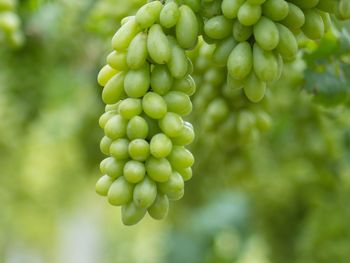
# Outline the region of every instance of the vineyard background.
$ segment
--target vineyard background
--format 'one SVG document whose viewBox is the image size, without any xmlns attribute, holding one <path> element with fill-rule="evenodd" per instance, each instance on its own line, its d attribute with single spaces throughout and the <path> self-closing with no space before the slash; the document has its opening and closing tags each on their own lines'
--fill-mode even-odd
<svg viewBox="0 0 350 263">
<path fill-rule="evenodd" d="M 194 113 L 188 118 L 193 122 L 197 135 L 196 141 L 190 146 L 196 159 L 193 178 L 186 186 L 186 194 L 182 200 L 172 204 L 168 219 L 158 222 L 148 217 L 136 226 L 126 227 L 120 223 L 120 211 L 95 194 L 94 187 L 99 174 L 98 165 L 103 157 L 99 150 L 99 141 L 103 134 L 97 124 L 104 107 L 100 99 L 101 89 L 96 82 L 97 73 L 105 63 L 104 59 L 110 50 L 110 39 L 123 17 L 134 13 L 146 1 L 101 0 L 97 1 L 85 0 L 74 1 L 64 0 L 22 0 L 17 7 L 21 36 L 9 39 L 0 37 L 0 228 L 0 262 L 10 263 L 73 262 L 132 262 L 203 263 L 207 262 L 268 263 L 348 263 L 350 259 L 350 113 L 349 109 L 350 53 L 350 24 L 337 22 L 334 30 L 330 32 L 318 43 L 304 41 L 305 54 L 286 66 L 281 79 L 270 88 L 265 99 L 259 104 L 248 103 L 252 112 L 266 112 L 272 119 L 271 129 L 250 138 L 229 136 L 220 130 L 206 131 L 203 110 L 200 106 L 201 84 L 194 98 Z M 200 52 L 209 52 L 210 47 L 204 47 Z"/>
</svg>

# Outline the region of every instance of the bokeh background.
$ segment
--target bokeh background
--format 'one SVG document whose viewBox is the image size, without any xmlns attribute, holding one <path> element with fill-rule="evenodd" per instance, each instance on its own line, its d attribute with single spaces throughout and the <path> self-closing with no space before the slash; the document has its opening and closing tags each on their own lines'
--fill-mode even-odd
<svg viewBox="0 0 350 263">
<path fill-rule="evenodd" d="M 168 218 L 163 221 L 155 221 L 148 217 L 132 228 L 123 226 L 120 219 L 120 209 L 110 205 L 93 191 L 99 175 L 98 166 L 103 157 L 99 150 L 99 141 L 103 133 L 98 126 L 98 119 L 105 108 L 100 98 L 101 90 L 96 81 L 97 74 L 111 49 L 110 40 L 123 17 L 134 13 L 145 1 L 141 0 L 23 0 L 18 2 L 9 27 L 0 15 L 0 262 L 9 263 L 110 263 L 138 263 L 350 263 L 350 116 L 349 89 L 350 67 L 349 63 L 350 39 L 346 24 L 340 24 L 319 43 L 302 42 L 307 52 L 285 68 L 282 79 L 273 85 L 262 103 L 254 105 L 233 95 L 237 106 L 232 116 L 260 114 L 271 120 L 271 127 L 263 127 L 259 132 L 243 122 L 242 134 L 228 134 L 218 126 L 208 130 L 205 118 L 207 104 L 214 98 L 205 98 L 205 82 L 210 82 L 216 69 L 210 64 L 210 47 L 204 45 L 192 53 L 199 92 L 194 97 L 194 113 L 188 118 L 194 123 L 197 137 L 191 148 L 196 158 L 193 179 L 187 183 L 185 198 L 172 204 Z"/>
</svg>

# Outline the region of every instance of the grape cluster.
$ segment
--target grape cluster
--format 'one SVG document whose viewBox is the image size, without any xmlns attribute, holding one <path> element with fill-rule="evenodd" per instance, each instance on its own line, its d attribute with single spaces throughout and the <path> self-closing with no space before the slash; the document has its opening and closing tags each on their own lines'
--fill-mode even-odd
<svg viewBox="0 0 350 263">
<path fill-rule="evenodd" d="M 203 38 L 207 43 L 216 45 L 213 59 L 218 65 L 227 66 L 228 74 L 228 82 L 233 83 L 237 86 L 243 87 L 246 95 L 252 102 L 259 102 L 264 96 L 267 85 L 279 79 L 285 62 L 294 60 L 298 51 L 297 37 L 302 33 L 308 38 L 313 40 L 321 38 L 326 30 L 330 25 L 330 18 L 329 13 L 334 13 L 337 9 L 338 1 L 330 0 L 294 0 L 290 1 L 282 0 L 217 0 L 202 2 L 201 13 L 204 18 Z M 342 0 L 339 5 L 346 6 L 347 0 Z"/>
<path fill-rule="evenodd" d="M 166 216 L 170 200 L 179 200 L 184 195 L 184 182 L 192 177 L 193 154 L 184 147 L 194 141 L 194 131 L 191 124 L 182 119 L 192 111 L 190 96 L 194 94 L 196 86 L 191 74 L 192 65 L 184 50 L 193 48 L 198 42 L 198 22 L 192 9 L 185 5 L 178 6 L 176 2 L 169 2 L 164 5 L 157 0 L 143 5 L 135 15 L 123 19 L 121 28 L 117 31 L 112 40 L 113 51 L 107 57 L 107 65 L 99 72 L 98 81 L 103 87 L 102 98 L 106 104 L 106 112 L 100 117 L 100 125 L 104 130 L 105 135 L 101 141 L 101 151 L 109 156 L 101 162 L 100 169 L 104 175 L 96 183 L 96 192 L 107 197 L 110 204 L 122 207 L 122 222 L 127 225 L 137 224 L 147 212 L 155 219 L 161 219 Z"/>
<path fill-rule="evenodd" d="M 17 1 L 15 0 L 0 0 L 0 43 L 6 41 L 11 45 L 17 47 L 23 44 L 24 39 L 23 34 L 20 30 L 20 25 L 21 23 L 19 18 L 15 12 Z"/>
</svg>

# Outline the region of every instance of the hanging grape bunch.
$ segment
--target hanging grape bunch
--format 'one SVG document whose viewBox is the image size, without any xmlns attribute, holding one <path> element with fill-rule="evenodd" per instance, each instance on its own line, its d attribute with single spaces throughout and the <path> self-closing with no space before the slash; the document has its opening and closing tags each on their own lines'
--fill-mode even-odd
<svg viewBox="0 0 350 263">
<path fill-rule="evenodd" d="M 197 76 L 199 93 L 208 95 L 211 102 L 202 110 L 208 115 L 205 126 L 209 129 L 215 129 L 219 123 L 229 132 L 239 109 L 228 106 L 230 102 L 242 100 L 242 88 L 245 95 L 251 102 L 259 102 L 264 96 L 268 85 L 280 78 L 284 63 L 295 59 L 299 50 L 297 39 L 302 35 L 313 40 L 320 39 L 330 25 L 330 13 L 335 13 L 340 19 L 348 18 L 349 0 L 336 1 L 332 0 L 295 0 L 291 1 L 279 0 L 191 0 L 171 1 L 151 1 L 140 8 L 135 15 L 124 18 L 121 22 L 121 26 L 112 39 L 113 51 L 107 56 L 107 65 L 103 67 L 98 76 L 98 83 L 103 86 L 102 99 L 107 104 L 105 112 L 100 119 L 100 125 L 105 134 L 101 141 L 101 151 L 109 157 L 101 161 L 100 169 L 103 175 L 96 184 L 96 191 L 107 198 L 112 205 L 122 206 L 122 222 L 127 225 L 137 224 L 148 212 L 154 219 L 163 219 L 167 214 L 170 200 L 178 200 L 184 195 L 184 182 L 190 179 L 192 175 L 193 155 L 184 147 L 193 141 L 194 133 L 192 125 L 182 119 L 193 111 L 190 96 L 196 92 L 195 82 L 191 76 L 193 67 L 187 51 L 195 48 L 201 35 L 207 44 L 213 44 L 214 48 L 211 59 L 218 66 L 211 69 L 203 76 Z M 260 112 L 256 115 L 246 110 L 240 110 L 237 119 L 242 123 L 238 129 L 244 134 L 248 128 L 255 132 L 260 118 L 261 131 L 269 125 L 269 116 Z M 206 89 L 205 81 L 217 89 Z M 202 55 L 199 51 L 199 61 Z"/>
<path fill-rule="evenodd" d="M 17 2 L 16 0 L 0 0 L 0 43 L 5 42 L 5 41 L 14 47 L 22 46 L 24 39 L 23 34 L 20 30 L 20 25 L 21 23 L 19 18 L 15 12 L 16 8 Z"/>
</svg>

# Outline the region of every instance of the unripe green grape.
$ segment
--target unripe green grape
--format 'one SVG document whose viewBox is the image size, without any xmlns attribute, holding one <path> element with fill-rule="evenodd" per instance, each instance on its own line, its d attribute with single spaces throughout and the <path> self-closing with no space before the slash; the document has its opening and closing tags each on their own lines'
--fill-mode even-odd
<svg viewBox="0 0 350 263">
<path fill-rule="evenodd" d="M 168 37 L 169 41 L 171 44 L 171 55 L 170 60 L 168 63 L 168 67 L 170 72 L 173 77 L 178 79 L 182 78 L 186 75 L 188 71 L 188 67 L 187 58 L 184 50 L 180 47 L 176 41 L 176 40 L 171 37 Z"/>
<path fill-rule="evenodd" d="M 109 148 L 113 141 L 111 140 L 113 139 L 111 139 L 106 136 L 105 136 L 101 139 L 100 144 L 100 149 L 103 154 L 108 155 L 109 155 L 110 151 L 109 152 Z"/>
<path fill-rule="evenodd" d="M 120 160 L 124 160 L 129 158 L 128 150 L 129 140 L 128 140 L 124 138 L 120 138 L 111 143 L 110 147 L 109 148 L 110 155 L 114 157 L 115 159 Z"/>
<path fill-rule="evenodd" d="M 161 11 L 163 7 L 162 3 L 159 1 L 153 1 L 142 6 L 137 12 L 135 16 L 136 21 L 142 29 L 148 28 L 154 24 L 158 19 Z"/>
<path fill-rule="evenodd" d="M 151 76 L 151 86 L 153 91 L 161 95 L 163 95 L 167 93 L 171 88 L 173 84 L 173 78 L 170 73 L 166 65 L 155 65 L 152 71 Z"/>
<path fill-rule="evenodd" d="M 154 119 L 160 119 L 164 117 L 164 116 L 167 112 L 167 105 L 163 97 L 158 94 L 154 92 L 149 92 L 143 97 L 142 102 L 142 107 L 144 112 L 150 117 Z"/>
<path fill-rule="evenodd" d="M 181 170 L 192 166 L 194 162 L 194 158 L 191 152 L 184 147 L 182 146 L 173 146 L 173 148 L 171 152 L 168 157 L 167 157 L 172 167 L 176 170 Z"/>
<path fill-rule="evenodd" d="M 237 131 L 240 135 L 244 135 L 250 133 L 250 132 L 253 128 L 255 126 L 256 120 L 254 114 L 249 111 L 245 110 L 243 110 L 238 114 L 237 121 L 237 127 L 236 125 Z"/>
<path fill-rule="evenodd" d="M 283 58 L 289 61 L 294 59 L 296 57 L 298 49 L 298 44 L 296 39 L 294 35 L 288 28 L 281 24 L 277 24 L 277 27 L 279 31 L 280 40 L 278 45 L 276 49 L 280 53 Z"/>
<path fill-rule="evenodd" d="M 108 65 L 118 71 L 122 71 L 128 69 L 127 60 L 127 56 L 125 52 L 121 52 L 113 51 L 108 55 L 106 60 L 107 60 Z"/>
<path fill-rule="evenodd" d="M 131 203 L 122 206 L 122 220 L 123 224 L 129 226 L 137 224 L 138 222 L 142 220 L 142 219 L 145 215 L 147 210 L 140 208 L 136 207 L 136 206 L 133 202 L 129 202 Z"/>
<path fill-rule="evenodd" d="M 165 134 L 161 133 L 160 133 L 153 136 L 150 142 L 150 153 L 156 158 L 163 158 L 167 156 L 168 156 L 172 149 L 172 142 Z"/>
<path fill-rule="evenodd" d="M 146 62 L 147 56 L 148 56 L 147 45 L 147 34 L 143 32 L 140 33 L 136 35 L 136 36 L 131 42 L 127 52 L 126 59 L 127 64 L 129 68 L 133 69 L 137 69 L 142 67 Z"/>
<path fill-rule="evenodd" d="M 152 179 L 157 182 L 164 182 L 168 181 L 172 172 L 172 170 L 171 166 L 169 162 L 166 158 L 162 158 L 158 159 L 153 157 L 150 157 L 146 162 L 145 166 L 147 175 Z"/>
<path fill-rule="evenodd" d="M 108 157 L 102 161 L 100 165 L 100 169 L 102 174 L 106 174 L 112 178 L 117 178 L 121 176 L 122 176 L 125 163 L 123 160 L 118 160 L 112 157 Z"/>
<path fill-rule="evenodd" d="M 265 17 L 262 17 L 256 25 L 254 25 L 254 30 L 253 28 L 254 36 L 256 41 L 262 49 L 269 51 L 272 50 L 277 47 L 277 46 L 279 42 L 279 32 L 275 23 L 271 20 Z"/>
<path fill-rule="evenodd" d="M 135 70 L 131 70 L 127 72 L 124 81 L 124 89 L 127 95 L 134 98 L 138 98 L 144 96 L 148 90 L 150 86 L 150 73 L 149 66 L 147 63 L 145 66 L 139 69 Z"/>
<path fill-rule="evenodd" d="M 167 182 L 162 183 L 158 183 L 159 189 L 162 193 L 167 195 L 170 200 L 178 200 L 182 198 L 184 193 L 184 181 L 182 177 L 179 173 L 174 171 Z"/>
<path fill-rule="evenodd" d="M 268 51 L 264 50 L 256 43 L 255 42 L 253 49 L 253 57 L 254 71 L 256 75 L 260 80 L 265 81 L 273 81 L 276 77 L 278 74 L 278 65 L 277 60 L 275 56 L 272 51 Z"/>
<path fill-rule="evenodd" d="M 201 0 L 182 0 L 182 4 L 185 5 L 189 6 L 194 12 L 198 12 L 200 10 L 201 6 Z"/>
<path fill-rule="evenodd" d="M 130 43 L 136 35 L 136 34 L 140 32 L 140 28 L 134 17 L 132 18 L 131 18 L 123 25 L 121 27 L 112 38 L 112 47 L 117 51 L 123 51 L 127 49 Z"/>
<path fill-rule="evenodd" d="M 179 170 L 178 172 L 182 177 L 185 182 L 191 179 L 193 175 L 192 170 L 192 168 L 190 167 L 188 167 L 182 170 Z"/>
<path fill-rule="evenodd" d="M 127 23 L 129 20 L 134 19 L 135 19 L 135 16 L 129 15 L 131 16 L 127 16 L 123 18 L 120 22 L 121 26 Z"/>
<path fill-rule="evenodd" d="M 324 24 L 322 18 L 318 12 L 314 10 L 310 9 L 312 10 L 305 10 L 304 15 L 305 13 L 305 22 L 302 28 L 303 33 L 309 38 L 313 40 L 320 39 L 324 34 Z"/>
<path fill-rule="evenodd" d="M 119 105 L 119 113 L 123 118 L 128 120 L 134 117 L 135 116 L 140 115 L 142 111 L 142 106 L 141 99 L 129 98 L 125 98 L 127 99 L 122 100 Z"/>
<path fill-rule="evenodd" d="M 161 11 L 160 14 L 159 21 L 161 25 L 165 28 L 170 28 L 176 25 L 177 22 L 180 14 L 177 3 L 175 2 L 168 2 Z"/>
<path fill-rule="evenodd" d="M 231 35 L 232 29 L 232 21 L 223 16 L 216 16 L 206 21 L 204 27 L 204 31 L 207 35 L 208 36 L 213 39 L 223 39 Z"/>
<path fill-rule="evenodd" d="M 106 112 L 111 111 L 118 113 L 119 113 L 119 109 L 120 101 L 116 102 L 118 103 L 111 104 L 107 104 L 105 107 L 105 110 Z"/>
<path fill-rule="evenodd" d="M 270 115 L 265 112 L 261 111 L 256 114 L 257 126 L 260 131 L 264 132 L 269 131 L 272 125 L 272 120 L 270 116 Z"/>
<path fill-rule="evenodd" d="M 220 66 L 225 66 L 227 63 L 228 58 L 232 50 L 235 46 L 236 44 L 235 40 L 231 37 L 222 41 L 217 44 L 215 50 L 213 54 L 213 58 L 214 63 Z"/>
<path fill-rule="evenodd" d="M 188 95 L 188 96 L 192 96 L 195 93 L 196 89 L 196 85 L 193 78 L 189 75 L 188 75 L 181 79 L 175 80 L 172 89 L 173 91 L 177 91 L 182 92 Z"/>
<path fill-rule="evenodd" d="M 107 175 L 102 175 L 104 176 L 100 177 L 96 184 L 95 189 L 98 194 L 102 196 L 107 196 L 108 191 L 114 180 L 114 179 L 110 177 Z"/>
<path fill-rule="evenodd" d="M 320 0 L 316 8 L 325 12 L 334 13 L 336 13 L 338 8 L 338 0 Z"/>
<path fill-rule="evenodd" d="M 118 114 L 119 113 L 115 110 L 111 111 L 110 111 L 103 113 L 99 119 L 99 126 L 103 129 L 110 118 Z"/>
<path fill-rule="evenodd" d="M 190 99 L 189 96 L 182 92 L 176 91 L 171 91 L 164 96 L 165 103 L 166 101 L 168 111 L 176 113 L 182 116 L 185 116 L 191 113 L 192 109 L 192 104 Z"/>
<path fill-rule="evenodd" d="M 243 82 L 244 81 L 235 79 L 229 74 L 227 74 L 227 78 L 226 85 L 228 89 L 233 90 L 238 90 L 242 88 L 243 88 Z"/>
<path fill-rule="evenodd" d="M 97 79 L 99 85 L 104 86 L 105 86 L 108 81 L 115 75 L 119 72 L 108 65 L 106 65 L 99 71 Z"/>
<path fill-rule="evenodd" d="M 148 208 L 148 212 L 151 217 L 157 220 L 159 220 L 163 219 L 167 216 L 169 208 L 169 200 L 167 196 L 160 193 L 158 193 L 156 198 L 153 204 Z"/>
<path fill-rule="evenodd" d="M 233 35 L 235 39 L 236 40 L 240 42 L 241 42 L 245 41 L 249 39 L 253 33 L 253 27 L 251 26 L 245 26 L 241 24 L 238 20 L 235 20 L 234 24 L 233 25 Z"/>
<path fill-rule="evenodd" d="M 246 1 L 244 0 L 223 0 L 221 4 L 221 8 L 223 15 L 229 19 L 231 19 L 236 18 L 240 7 Z"/>
<path fill-rule="evenodd" d="M 304 25 L 305 21 L 305 16 L 303 11 L 297 6 L 291 3 L 288 3 L 289 7 L 289 11 L 287 16 L 281 22 L 282 24 L 286 26 L 290 29 L 296 30 L 300 28 Z"/>
<path fill-rule="evenodd" d="M 207 112 L 206 112 L 208 119 L 212 120 L 214 123 L 215 124 L 222 122 L 227 116 L 228 115 L 230 110 L 229 109 L 228 105 L 224 99 L 220 97 L 216 98 L 208 105 L 208 107 Z"/>
<path fill-rule="evenodd" d="M 124 166 L 123 175 L 127 181 L 134 184 L 142 181 L 145 176 L 146 172 L 145 166 L 143 162 L 141 162 L 133 160 L 129 160 Z"/>
<path fill-rule="evenodd" d="M 149 130 L 148 125 L 145 119 L 139 116 L 135 116 L 131 119 L 130 119 L 127 125 L 127 136 L 130 140 L 139 139 L 144 139 L 147 137 L 148 133 Z"/>
<path fill-rule="evenodd" d="M 250 4 L 247 2 L 245 2 L 239 9 L 238 14 L 237 16 L 240 23 L 246 26 L 250 26 L 256 24 L 259 20 L 261 16 L 262 10 L 261 6 L 259 5 L 254 5 Z"/>
<path fill-rule="evenodd" d="M 105 135 L 112 139 L 116 139 L 124 137 L 126 134 L 127 120 L 123 118 L 119 115 L 115 115 L 108 120 L 104 128 Z"/>
<path fill-rule="evenodd" d="M 124 87 L 125 72 L 121 72 L 119 73 L 118 73 L 109 80 L 106 84 L 102 92 L 102 100 L 107 104 L 113 104 L 117 102 L 122 98 L 125 96 Z"/>
<path fill-rule="evenodd" d="M 168 136 L 171 137 L 175 137 L 179 136 L 184 125 L 182 118 L 177 114 L 172 112 L 167 112 L 165 116 L 161 119 L 159 121 L 159 126 L 164 133 Z"/>
<path fill-rule="evenodd" d="M 292 2 L 298 6 L 303 9 L 310 9 L 314 7 L 316 7 L 319 2 L 319 0 L 310 0 L 306 1 L 304 0 L 291 0 L 291 2 Z"/>
<path fill-rule="evenodd" d="M 158 64 L 163 64 L 168 63 L 171 57 L 171 47 L 169 42 L 160 25 L 159 24 L 155 24 L 149 29 L 148 33 L 147 46 L 148 52 L 153 61 L 154 61 Z"/>
<path fill-rule="evenodd" d="M 263 15 L 271 19 L 271 20 L 278 21 L 283 20 L 287 16 L 289 11 L 289 7 L 288 3 L 284 0 L 268 0 L 262 5 L 262 9 Z"/>
<path fill-rule="evenodd" d="M 244 82 L 244 92 L 247 98 L 251 101 L 256 103 L 262 100 L 265 94 L 266 88 L 266 82 L 265 82 L 256 76 L 254 72 L 252 72 L 247 78 Z"/>
<path fill-rule="evenodd" d="M 249 43 L 247 42 L 241 42 L 233 49 L 228 59 L 227 65 L 228 71 L 229 74 L 235 79 L 241 80 L 248 76 L 248 75 L 251 71 L 253 64 L 253 58 L 252 49 Z"/>
<path fill-rule="evenodd" d="M 185 49 L 190 49 L 194 48 L 197 43 L 199 30 L 198 25 L 197 18 L 192 9 L 186 5 L 182 5 L 179 9 L 180 13 L 176 26 L 176 38 L 180 46 Z"/>
<path fill-rule="evenodd" d="M 149 144 L 146 140 L 142 139 L 135 139 L 129 143 L 128 150 L 130 156 L 133 160 L 140 161 L 146 161 L 148 158 L 150 154 Z"/>
<path fill-rule="evenodd" d="M 180 135 L 172 138 L 172 141 L 174 145 L 184 146 L 192 143 L 195 137 L 193 126 L 188 122 L 184 122 L 184 126 L 180 133 Z"/>
<path fill-rule="evenodd" d="M 219 1 L 207 1 L 203 0 L 201 4 L 200 16 L 201 16 L 205 18 L 210 18 L 217 15 L 221 14 L 221 2 Z"/>
<path fill-rule="evenodd" d="M 157 186 L 155 182 L 147 177 L 144 178 L 144 179 L 135 186 L 133 194 L 133 201 L 137 207 L 142 208 L 147 208 L 151 206 L 154 202 L 156 198 L 157 194 Z"/>
</svg>

